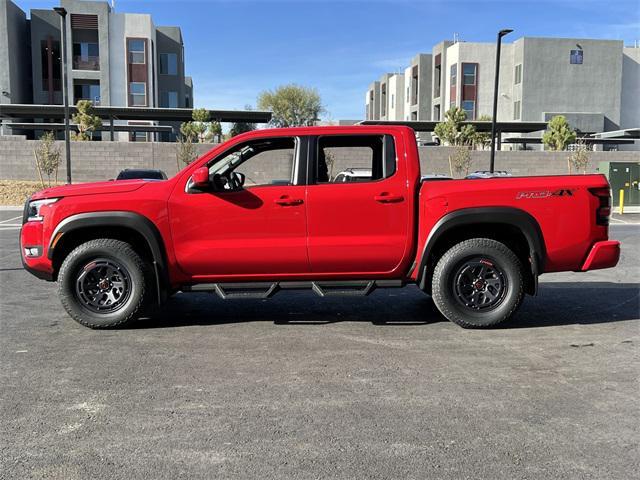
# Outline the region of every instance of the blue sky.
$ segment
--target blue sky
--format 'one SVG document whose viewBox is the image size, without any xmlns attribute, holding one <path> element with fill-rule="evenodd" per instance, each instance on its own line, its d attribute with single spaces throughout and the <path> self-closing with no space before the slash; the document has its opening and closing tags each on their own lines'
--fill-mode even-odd
<svg viewBox="0 0 640 480">
<path fill-rule="evenodd" d="M 420 52 L 429 53 L 432 45 L 457 34 L 462 41 L 494 41 L 497 29 L 509 27 L 515 30 L 506 40 L 512 41 L 522 36 L 547 36 L 620 39 L 631 45 L 640 38 L 640 2 L 636 0 L 494 0 L 484 1 L 446 0 L 220 0 L 116 0 L 116 12 L 150 13 L 157 25 L 179 25 L 183 30 L 187 73 L 194 78 L 195 106 L 216 109 L 242 109 L 246 104 L 255 105 L 259 92 L 282 84 L 293 83 L 318 88 L 327 110 L 326 119 L 355 119 L 363 117 L 365 91 L 369 83 L 385 72 L 398 71 L 405 67 L 411 57 Z M 59 3 L 55 1 L 13 0 L 25 11 L 34 8 L 50 8 Z"/>
</svg>

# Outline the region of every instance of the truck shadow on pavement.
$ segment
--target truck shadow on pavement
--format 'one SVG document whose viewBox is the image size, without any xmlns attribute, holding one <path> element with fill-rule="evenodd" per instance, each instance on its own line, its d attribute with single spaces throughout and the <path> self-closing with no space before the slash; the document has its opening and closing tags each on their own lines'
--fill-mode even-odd
<svg viewBox="0 0 640 480">
<path fill-rule="evenodd" d="M 271 299 L 222 300 L 213 294 L 176 294 L 157 312 L 149 318 L 143 319 L 128 328 L 140 329 L 176 327 L 198 325 L 215 325 L 262 321 L 282 325 L 320 325 L 341 322 L 366 322 L 381 326 L 424 326 L 446 321 L 440 314 L 430 298 L 416 288 L 411 287 L 401 290 L 378 290 L 368 297 L 332 297 L 320 298 L 311 293 L 291 292 L 282 293 Z M 521 308 L 511 321 L 497 327 L 503 329 L 545 327 L 578 324 L 597 324 L 640 319 L 640 283 L 590 282 L 553 282 L 541 284 L 538 297 L 526 297 Z"/>
</svg>

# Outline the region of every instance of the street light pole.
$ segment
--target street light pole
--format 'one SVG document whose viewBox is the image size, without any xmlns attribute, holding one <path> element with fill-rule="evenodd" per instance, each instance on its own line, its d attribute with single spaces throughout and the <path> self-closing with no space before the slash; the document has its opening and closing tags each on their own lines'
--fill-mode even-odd
<svg viewBox="0 0 640 480">
<path fill-rule="evenodd" d="M 67 12 L 65 8 L 61 7 L 54 7 L 54 11 L 59 14 L 61 18 L 62 44 L 61 54 L 63 82 L 63 94 L 65 129 L 65 140 L 67 183 L 71 184 L 72 180 L 71 173 L 71 163 L 70 140 L 69 110 L 68 89 L 67 42 L 66 21 Z"/>
<path fill-rule="evenodd" d="M 499 31 L 497 35 L 496 54 L 495 76 L 492 119 L 491 132 L 491 141 L 490 164 L 490 173 L 494 173 L 495 159 L 495 150 L 496 128 L 497 106 L 498 99 L 499 79 L 501 44 L 502 38 L 513 31 L 512 29 L 504 29 Z"/>
</svg>

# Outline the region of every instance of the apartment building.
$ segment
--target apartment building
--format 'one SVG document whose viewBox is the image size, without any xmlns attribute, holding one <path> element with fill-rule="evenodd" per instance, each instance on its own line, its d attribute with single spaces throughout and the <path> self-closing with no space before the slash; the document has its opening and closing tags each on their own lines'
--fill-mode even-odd
<svg viewBox="0 0 640 480">
<path fill-rule="evenodd" d="M 19 103 L 30 103 L 32 98 L 30 69 L 31 61 L 30 42 L 28 38 L 29 24 L 24 12 L 9 0 L 0 0 L 0 104 Z M 7 45 L 15 45 L 10 49 Z"/>
<path fill-rule="evenodd" d="M 584 133 L 595 133 L 640 127 L 640 48 L 624 48 L 623 41 L 614 40 L 576 39 L 524 37 L 502 45 L 497 121 L 545 121 L 558 114 L 565 115 L 573 127 Z M 405 105 L 403 110 L 390 108 L 391 97 L 382 95 L 382 78 L 380 93 L 370 87 L 367 92 L 367 112 L 373 115 L 372 120 L 424 120 L 441 121 L 449 108 L 456 106 L 465 110 L 468 119 L 477 119 L 484 115 L 491 116 L 492 112 L 495 66 L 495 43 L 458 42 L 444 41 L 432 47 L 432 54 L 421 54 L 414 58 L 402 77 L 405 82 Z M 539 132 L 527 136 L 539 137 Z M 378 109 L 381 115 L 374 116 Z"/>
<path fill-rule="evenodd" d="M 60 5 L 67 10 L 67 45 L 68 95 L 70 103 L 74 104 L 81 100 L 91 100 L 95 105 L 108 106 L 190 108 L 193 104 L 193 87 L 191 78 L 185 75 L 183 38 L 179 26 L 156 26 L 149 14 L 118 13 L 106 2 L 78 0 L 61 0 Z M 30 52 L 20 59 L 25 64 L 30 65 L 29 80 L 31 87 L 29 98 L 12 99 L 11 103 L 57 104 L 63 103 L 62 84 L 60 15 L 49 9 L 32 9 L 20 35 L 14 35 L 0 50 L 6 52 L 8 45 L 30 45 Z M 150 140 L 153 134 L 138 132 L 116 132 L 117 140 L 141 141 Z M 9 0 L 1 0 L 3 9 L 12 12 L 20 9 Z M 7 35 L 7 25 L 0 24 L 0 39 Z M 171 140 L 174 134 L 163 133 L 163 140 Z M 116 120 L 116 124 L 134 125 L 137 123 Z M 12 73 L 8 76 L 18 78 L 17 74 Z"/>
</svg>

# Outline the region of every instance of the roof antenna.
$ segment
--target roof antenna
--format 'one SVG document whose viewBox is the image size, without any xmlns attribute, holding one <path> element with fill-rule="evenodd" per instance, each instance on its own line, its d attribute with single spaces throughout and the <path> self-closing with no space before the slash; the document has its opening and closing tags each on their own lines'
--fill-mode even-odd
<svg viewBox="0 0 640 480">
<path fill-rule="evenodd" d="M 458 34 L 459 33 L 455 32 L 453 34 L 453 44 L 458 43 Z"/>
</svg>

